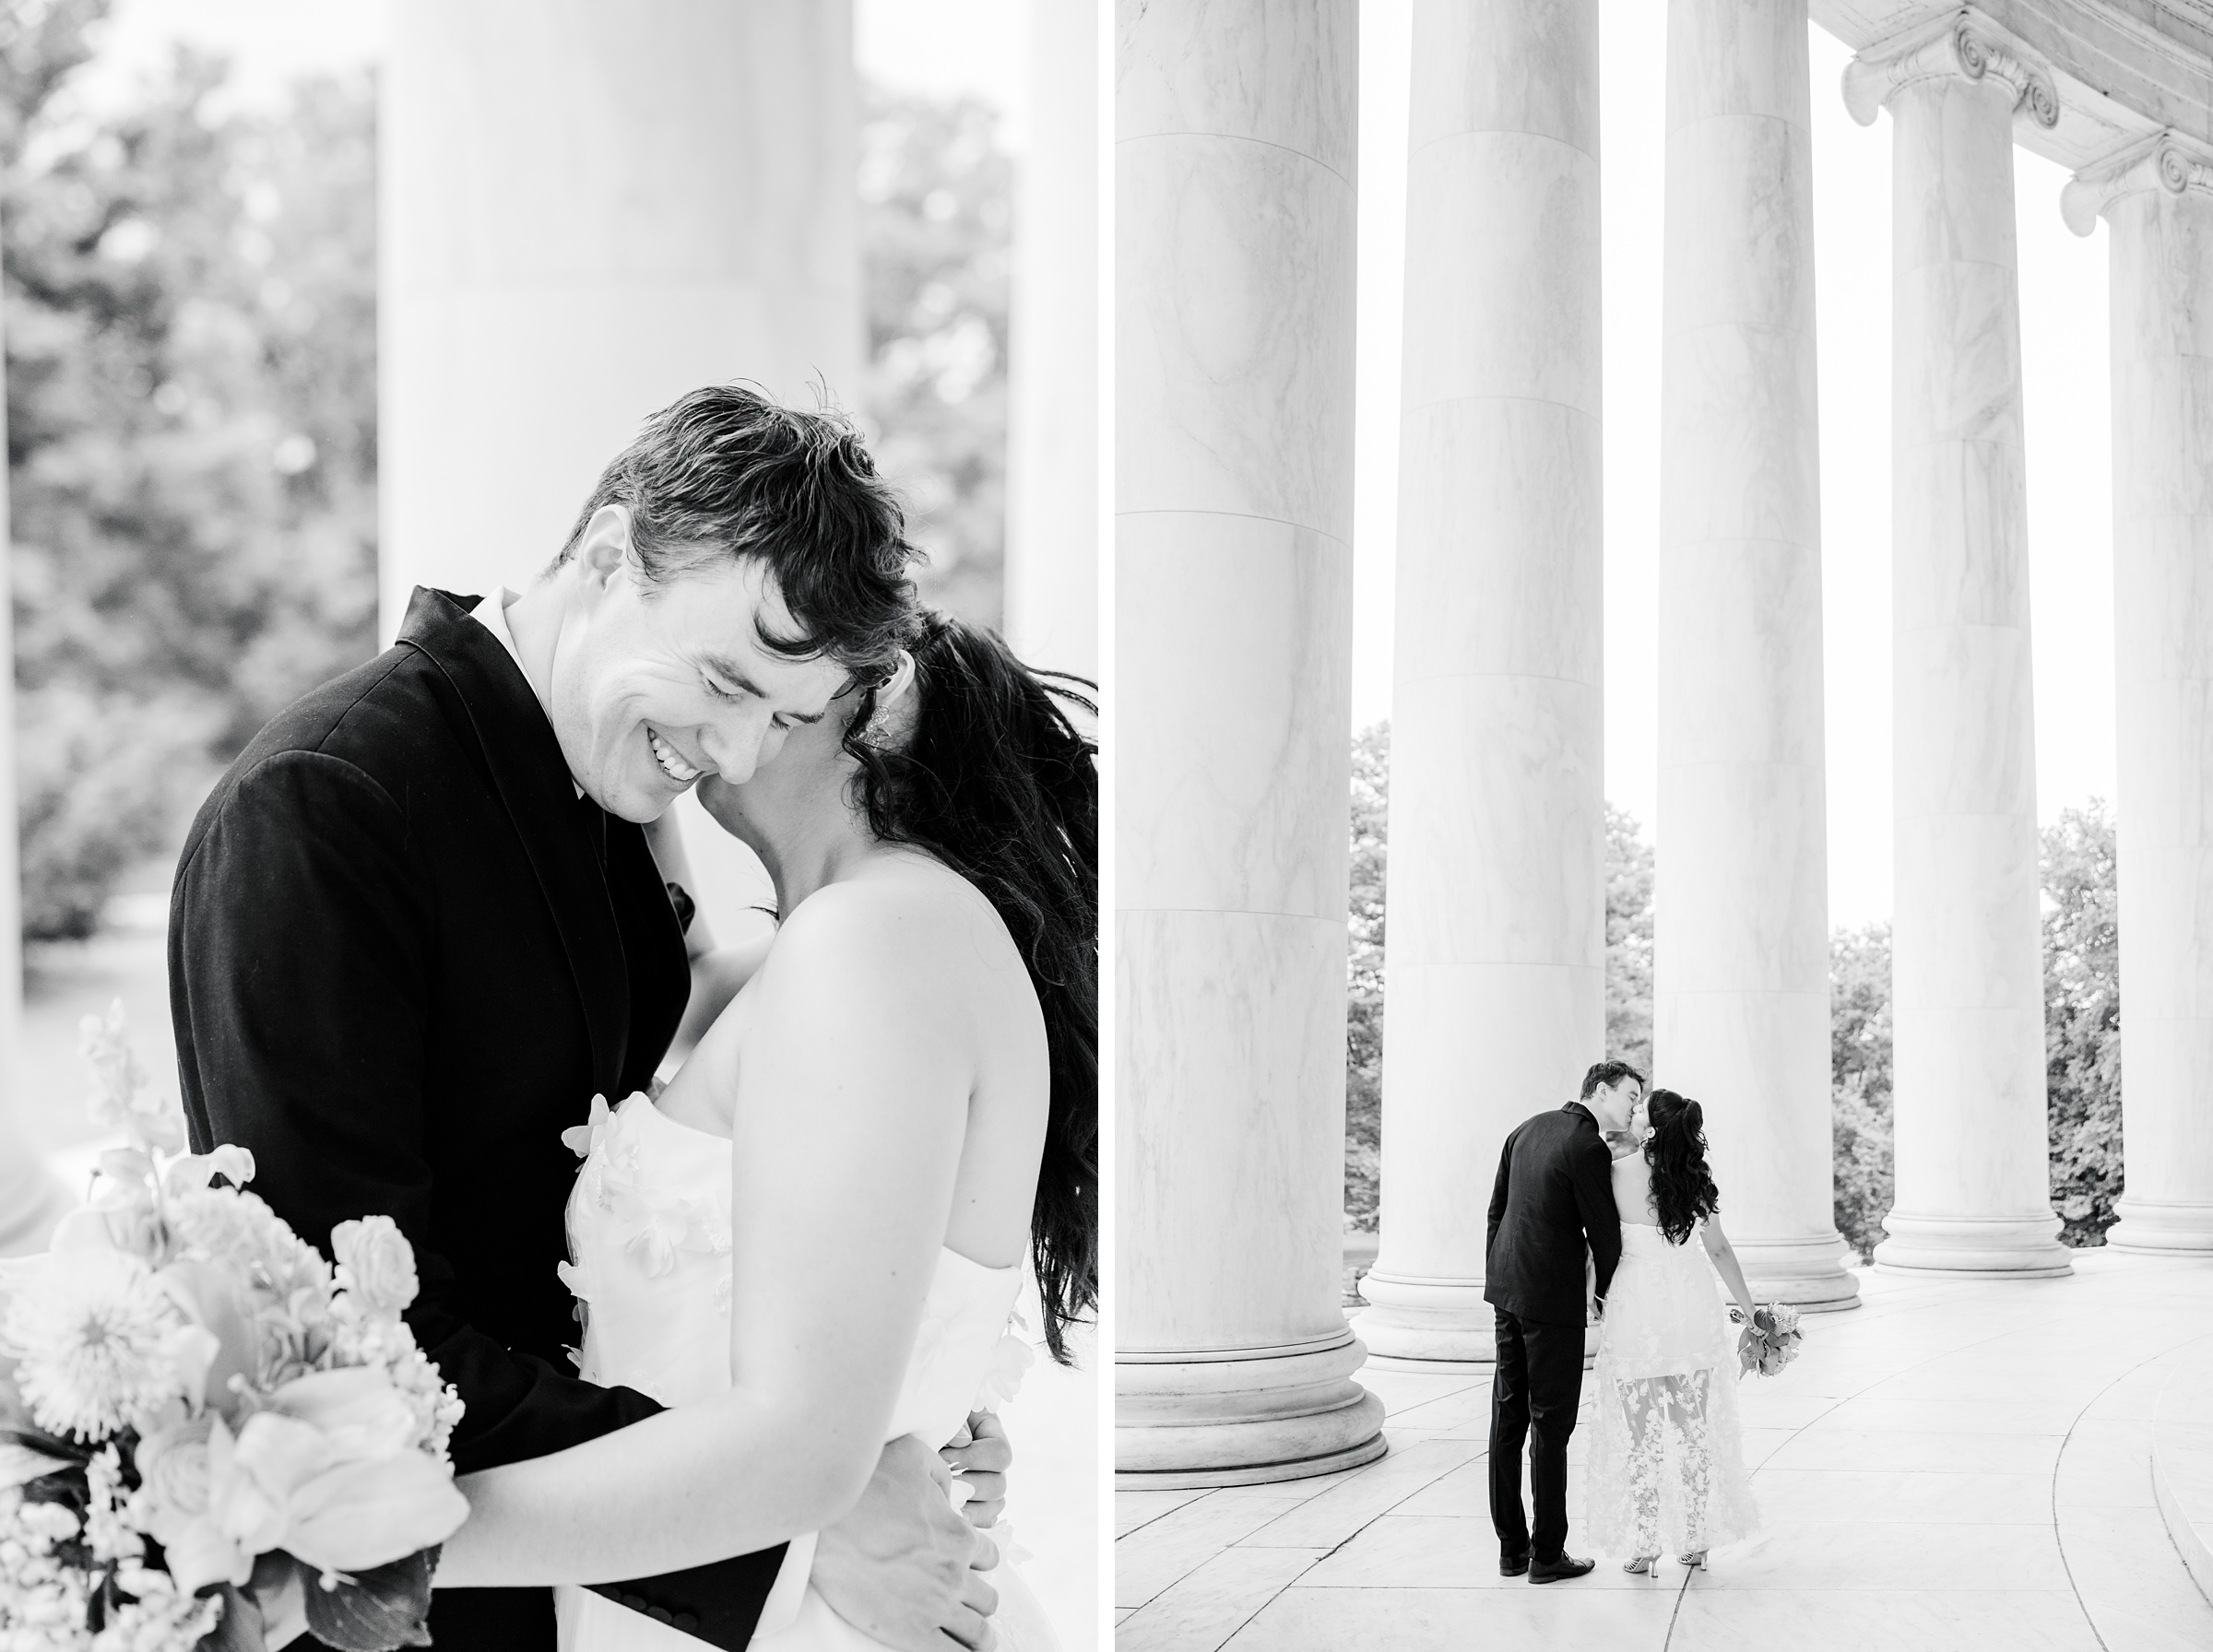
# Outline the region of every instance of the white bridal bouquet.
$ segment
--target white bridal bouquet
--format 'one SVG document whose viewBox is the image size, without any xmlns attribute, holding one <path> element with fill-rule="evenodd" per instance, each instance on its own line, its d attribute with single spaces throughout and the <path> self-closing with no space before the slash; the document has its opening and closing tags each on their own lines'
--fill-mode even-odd
<svg viewBox="0 0 2213 1652">
<path fill-rule="evenodd" d="M 1743 1327 L 1738 1340 L 1740 1376 L 1754 1371 L 1764 1376 L 1775 1375 L 1796 1358 L 1803 1335 L 1799 1328 L 1799 1311 L 1790 1304 L 1779 1303 L 1757 1308 L 1751 1324 L 1745 1324 L 1742 1309 L 1733 1306 L 1730 1310 L 1732 1321 Z"/>
<path fill-rule="evenodd" d="M 102 1155 L 89 1204 L 63 1220 L 47 1254 L 0 1264 L 0 1652 L 255 1652 L 303 1630 L 350 1652 L 423 1645 L 437 1548 L 467 1516 L 446 1449 L 462 1405 L 399 1317 L 418 1291 L 412 1249 L 388 1216 L 345 1221 L 333 1230 L 334 1268 L 248 1191 L 253 1156 L 236 1146 L 185 1155 L 181 1109 L 160 1094 L 125 1041 L 121 1006 L 85 1020 L 83 1051 L 94 1072 L 93 1115 L 130 1142 Z"/>
</svg>

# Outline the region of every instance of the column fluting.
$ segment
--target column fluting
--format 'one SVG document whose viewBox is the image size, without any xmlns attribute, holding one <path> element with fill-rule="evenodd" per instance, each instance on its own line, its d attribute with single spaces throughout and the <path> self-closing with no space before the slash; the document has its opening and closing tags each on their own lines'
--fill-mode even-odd
<svg viewBox="0 0 2213 1652">
<path fill-rule="evenodd" d="M 2081 173 L 2062 195 L 2069 226 L 2087 235 L 2101 212 L 2109 226 L 2113 454 L 2119 933 L 2125 1039 L 2123 1081 L 2124 1191 L 2106 1243 L 2124 1250 L 2213 1252 L 2213 151 L 2166 132 Z"/>
<path fill-rule="evenodd" d="M 1345 1044 L 1357 5 L 1349 0 L 1282 7 L 1259 0 L 1122 0 L 1118 12 L 1117 112 L 1118 987 L 1117 1455 L 1122 1485 L 1226 1484 L 1320 1474 L 1381 1455 L 1381 1404 L 1350 1378 L 1365 1356 L 1339 1308 Z"/>
<path fill-rule="evenodd" d="M 2049 1200 L 2040 903 L 2013 148 L 2016 120 L 2053 126 L 2059 110 L 2049 69 L 1979 12 L 1964 8 L 1861 53 L 1843 77 L 1847 107 L 1865 125 L 1887 102 L 1893 139 L 1894 1024 L 1896 1201 L 1875 1260 L 1888 1268 L 2036 1276 L 2070 1271 Z"/>
<path fill-rule="evenodd" d="M 1814 1307 L 1857 1305 L 1833 1217 L 1823 702 L 1823 647 L 1808 40 L 1805 0 L 1671 0 L 1668 33 L 1662 383 L 1662 505 L 1658 567 L 1659 731 L 1653 997 L 1655 1079 L 1702 1103 L 1729 1232 L 1756 1293 Z"/>
</svg>

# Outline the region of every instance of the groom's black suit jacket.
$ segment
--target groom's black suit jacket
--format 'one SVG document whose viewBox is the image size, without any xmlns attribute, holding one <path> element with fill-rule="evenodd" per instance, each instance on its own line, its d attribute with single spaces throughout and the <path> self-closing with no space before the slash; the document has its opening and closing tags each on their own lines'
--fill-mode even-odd
<svg viewBox="0 0 2213 1652">
<path fill-rule="evenodd" d="M 1603 1303 L 1621 1255 L 1619 1222 L 1611 1186 L 1611 1158 L 1593 1115 L 1579 1102 L 1533 1116 L 1509 1133 L 1502 1151 L 1487 1220 L 1485 1300 L 1528 1321 L 1545 1325 L 1581 1326 L 1587 1321 L 1582 1253 L 1587 1241 L 1595 1267 L 1595 1294 Z"/>
<path fill-rule="evenodd" d="M 476 600 L 418 588 L 394 648 L 302 699 L 268 725 L 228 771 L 195 820 L 173 883 L 168 969 L 183 1095 L 195 1150 L 235 1141 L 255 1155 L 254 1188 L 300 1234 L 327 1251 L 334 1224 L 376 1211 L 392 1215 L 415 1247 L 421 1291 L 406 1317 L 467 1404 L 452 1452 L 461 1472 L 531 1458 L 610 1432 L 659 1409 L 643 1394 L 579 1381 L 565 1353 L 579 1330 L 556 1266 L 567 1257 L 563 1209 L 578 1165 L 560 1133 L 585 1121 L 595 1092 L 615 1100 L 646 1086 L 680 1021 L 691 985 L 683 933 L 641 829 L 577 797 L 553 728 L 516 663 L 468 612 Z M 745 1645 L 780 1564 L 782 1548 L 606 1591 L 728 1647 Z M 550 1590 L 441 1590 L 430 1625 L 440 1648 L 550 1651 L 555 1639 Z"/>
</svg>

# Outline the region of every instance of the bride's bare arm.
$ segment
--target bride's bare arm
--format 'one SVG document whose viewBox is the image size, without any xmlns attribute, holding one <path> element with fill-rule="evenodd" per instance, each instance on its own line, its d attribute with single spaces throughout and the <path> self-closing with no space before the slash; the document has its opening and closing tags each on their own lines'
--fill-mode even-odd
<svg viewBox="0 0 2213 1652">
<path fill-rule="evenodd" d="M 473 1515 L 445 1547 L 440 1587 L 596 1583 L 676 1570 L 763 1548 L 832 1523 L 858 1498 L 876 1464 L 947 1224 L 974 1076 L 967 1005 L 941 954 L 943 914 L 910 891 L 840 884 L 820 891 L 791 915 L 749 999 L 742 1067 L 727 1044 L 710 1037 L 675 1082 L 730 1088 L 734 1120 L 733 1389 L 553 1455 L 461 1479 Z"/>
</svg>

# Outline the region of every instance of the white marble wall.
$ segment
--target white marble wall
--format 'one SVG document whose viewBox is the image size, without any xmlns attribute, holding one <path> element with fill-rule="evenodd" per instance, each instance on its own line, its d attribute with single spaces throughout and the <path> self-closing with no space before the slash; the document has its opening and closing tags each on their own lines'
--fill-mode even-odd
<svg viewBox="0 0 2213 1652">
<path fill-rule="evenodd" d="M 1654 956 L 1655 1080 L 1701 1102 L 1731 1236 L 1757 1293 L 1809 1305 L 1856 1306 L 1832 1212 L 1821 594 L 1810 111 L 1806 0 L 1672 0 L 1669 11 L 1662 384 L 1662 497 L 1658 593 L 1660 691 Z"/>
<path fill-rule="evenodd" d="M 1866 122 L 1885 96 L 1893 119 L 1893 487 L 1895 897 L 1894 968 L 1896 1203 L 1876 1260 L 1889 1268 L 2035 1274 L 2067 1271 L 2048 1196 L 2038 858 L 2013 159 L 2014 121 L 2056 115 L 2048 76 L 2024 50 L 1982 22 L 1944 20 L 1887 53 L 1864 53 L 1846 73 L 1847 102 Z"/>
<path fill-rule="evenodd" d="M 850 0 L 646 0 L 619 7 L 581 0 L 396 0 L 381 92 L 380 577 L 385 637 L 394 634 L 416 584 L 475 593 L 524 585 L 553 558 L 598 475 L 649 414 L 695 386 L 745 378 L 794 405 L 814 407 L 818 384 L 846 408 L 859 405 L 863 352 L 857 203 L 858 125 Z M 756 860 L 686 798 L 678 806 L 704 905 L 726 938 L 751 923 L 746 907 L 770 896 Z"/>
<path fill-rule="evenodd" d="M 2124 1194 L 2107 1243 L 2129 1249 L 2213 1252 L 2213 151 L 2165 134 L 2083 181 L 2109 222 L 2113 437 L 2120 939 L 2126 1037 L 2124 1079 Z M 2068 189 L 2079 230 L 2092 227 L 2076 184 Z"/>
<path fill-rule="evenodd" d="M 1428 1363 L 1489 1360 L 1495 1316 L 1482 1297 L 1488 1190 L 1503 1137 L 1527 1115 L 1574 1098 L 1583 1071 L 1604 1054 L 1601 414 L 1597 0 L 1514 0 L 1478 7 L 1454 0 L 1416 0 L 1409 127 L 1405 332 L 1391 754 L 1390 903 L 1379 1247 L 1357 1328 L 1378 1358 Z"/>
<path fill-rule="evenodd" d="M 1018 171 L 1011 341 L 1005 581 L 1006 635 L 1018 652 L 1038 665 L 1096 678 L 1098 666 L 1099 360 L 1098 289 L 1099 0 L 1028 0 L 1030 134 Z"/>
<path fill-rule="evenodd" d="M 1362 1356 L 1338 1309 L 1344 1038 L 1357 5 L 1352 0 L 1287 7 L 1259 0 L 1121 0 L 1117 15 L 1117 596 L 1118 607 L 1117 1218 L 1118 1462 L 1126 1486 L 1294 1478 L 1367 1459 L 1381 1451 L 1379 1404 L 1348 1378 Z"/>
</svg>

